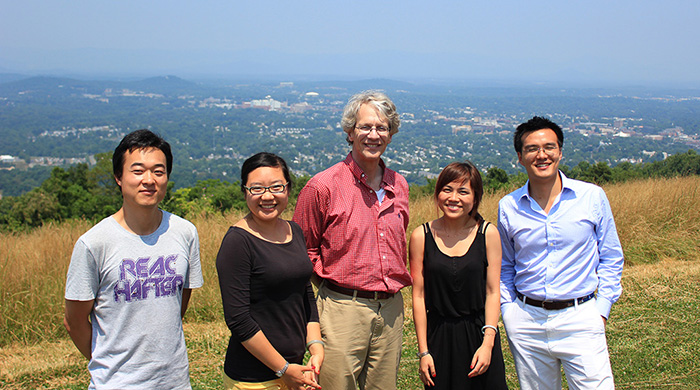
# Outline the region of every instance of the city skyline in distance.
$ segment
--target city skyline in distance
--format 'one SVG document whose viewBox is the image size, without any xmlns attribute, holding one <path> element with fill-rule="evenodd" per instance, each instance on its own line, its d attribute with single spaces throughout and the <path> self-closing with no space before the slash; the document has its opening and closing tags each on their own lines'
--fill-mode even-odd
<svg viewBox="0 0 700 390">
<path fill-rule="evenodd" d="M 388 78 L 403 80 L 493 80 L 550 84 L 565 83 L 664 86 L 700 88 L 700 53 L 696 49 L 700 26 L 694 20 L 700 13 L 700 3 L 677 1 L 660 3 L 652 1 L 526 2 L 511 0 L 481 4 L 454 1 L 383 3 L 360 1 L 350 3 L 301 1 L 292 3 L 203 1 L 192 3 L 183 1 L 119 2 L 77 0 L 72 2 L 12 1 L 2 0 L 4 12 L 0 16 L 0 73 L 136 77 L 172 74 L 186 78 L 229 77 L 320 79 Z"/>
</svg>

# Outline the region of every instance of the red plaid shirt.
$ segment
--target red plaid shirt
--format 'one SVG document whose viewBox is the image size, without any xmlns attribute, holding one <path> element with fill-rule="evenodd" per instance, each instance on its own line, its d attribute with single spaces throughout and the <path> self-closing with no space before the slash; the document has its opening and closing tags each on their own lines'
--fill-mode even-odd
<svg viewBox="0 0 700 390">
<path fill-rule="evenodd" d="M 380 162 L 384 172 L 382 186 L 385 191 L 385 197 L 380 205 L 375 192 L 367 185 L 364 173 L 349 153 L 345 160 L 314 176 L 301 191 L 298 198 L 293 220 L 303 228 L 308 254 L 314 266 L 314 272 L 319 276 L 343 287 L 360 290 L 395 293 L 412 282 L 406 267 L 406 230 L 408 223 L 408 184 L 403 177 Z"/>
</svg>

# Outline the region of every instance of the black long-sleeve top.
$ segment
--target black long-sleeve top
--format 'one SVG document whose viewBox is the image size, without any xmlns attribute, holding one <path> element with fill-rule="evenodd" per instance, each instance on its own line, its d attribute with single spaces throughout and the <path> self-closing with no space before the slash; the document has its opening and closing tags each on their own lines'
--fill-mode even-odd
<svg viewBox="0 0 700 390">
<path fill-rule="evenodd" d="M 292 231 L 292 241 L 281 244 L 268 242 L 238 227 L 231 227 L 223 239 L 216 262 L 226 323 L 232 333 L 225 358 L 224 371 L 231 379 L 248 382 L 258 382 L 276 379 L 275 373 L 247 351 L 241 343 L 249 339 L 261 330 L 276 350 L 291 363 L 302 364 L 305 348 L 308 322 L 318 322 L 318 313 L 310 280 L 312 265 L 307 254 L 302 230 L 296 223 L 289 221 Z"/>
</svg>

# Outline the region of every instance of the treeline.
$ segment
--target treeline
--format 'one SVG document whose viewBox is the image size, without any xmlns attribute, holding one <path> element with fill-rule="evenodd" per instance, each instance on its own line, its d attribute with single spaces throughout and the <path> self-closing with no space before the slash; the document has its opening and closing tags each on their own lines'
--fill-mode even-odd
<svg viewBox="0 0 700 390">
<path fill-rule="evenodd" d="M 78 164 L 65 169 L 57 167 L 52 170 L 50 177 L 38 187 L 20 196 L 0 198 L 0 231 L 20 231 L 30 229 L 49 222 L 58 222 L 75 218 L 81 218 L 97 221 L 114 213 L 121 207 L 122 200 L 120 191 L 112 176 L 111 152 L 96 155 L 97 164 L 90 168 L 87 164 Z M 560 169 L 569 177 L 598 184 L 615 183 L 651 177 L 666 177 L 700 175 L 700 155 L 692 149 L 685 153 L 675 154 L 662 161 L 636 165 L 626 162 L 613 167 L 604 162 L 592 164 L 583 161 L 572 168 L 561 164 Z M 209 213 L 223 213 L 231 209 L 246 209 L 246 203 L 238 181 L 233 183 L 216 179 L 197 181 L 196 186 L 172 190 L 174 183 L 170 181 L 166 196 L 161 205 L 163 209 L 185 217 Z M 525 172 L 509 175 L 502 169 L 493 166 L 483 176 L 486 191 L 492 192 L 503 189 L 513 189 L 523 185 L 528 180 Z M 435 179 L 429 179 L 426 185 L 411 185 L 410 196 L 414 198 L 433 193 Z M 290 199 L 290 207 L 294 207 L 298 194 L 310 177 L 291 175 L 294 183 Z"/>
<path fill-rule="evenodd" d="M 573 168 L 561 163 L 560 168 L 567 177 L 602 185 L 608 183 L 619 183 L 634 180 L 655 177 L 668 177 L 700 175 L 700 156 L 696 151 L 691 149 L 684 153 L 680 153 L 670 156 L 664 160 L 640 164 L 633 164 L 626 161 L 611 168 L 606 162 L 600 162 L 593 164 L 583 161 L 573 167 Z M 505 170 L 497 167 L 488 168 L 487 173 L 481 172 L 486 192 L 493 192 L 503 189 L 515 189 L 527 183 L 527 175 L 523 172 L 509 175 Z M 412 199 L 425 195 L 433 195 L 436 179 L 428 179 L 428 184 L 411 186 L 410 193 Z"/>
<path fill-rule="evenodd" d="M 38 187 L 20 196 L 11 196 L 0 198 L 0 231 L 21 231 L 40 226 L 48 222 L 58 222 L 75 218 L 80 218 L 98 221 L 118 211 L 122 204 L 121 192 L 113 177 L 112 170 L 112 152 L 95 155 L 97 162 L 91 169 L 86 163 L 77 164 L 65 169 L 58 167 L 53 168 L 49 177 Z M 160 207 L 178 215 L 187 216 L 205 213 L 223 213 L 231 209 L 245 209 L 246 205 L 239 181 L 233 183 L 216 179 L 200 180 L 192 187 L 183 188 L 173 191 L 174 182 L 169 182 L 165 198 Z M 300 190 L 311 177 L 305 176 L 296 176 L 292 174 L 292 205 L 294 204 Z"/>
</svg>

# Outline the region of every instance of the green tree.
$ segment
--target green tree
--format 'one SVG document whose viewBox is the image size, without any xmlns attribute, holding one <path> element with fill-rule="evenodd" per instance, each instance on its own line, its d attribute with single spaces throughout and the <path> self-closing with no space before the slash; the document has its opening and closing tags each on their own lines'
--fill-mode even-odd
<svg viewBox="0 0 700 390">
<path fill-rule="evenodd" d="M 36 227 L 40 226 L 45 222 L 57 219 L 60 206 L 55 196 L 40 189 L 35 189 L 21 196 L 19 200 L 13 204 L 10 212 L 11 226 L 18 227 Z"/>
<path fill-rule="evenodd" d="M 613 173 L 611 169 L 606 162 L 599 162 L 589 168 L 588 174 L 591 178 L 593 182 L 599 185 L 609 182 L 613 181 Z"/>
<path fill-rule="evenodd" d="M 509 177 L 505 170 L 501 169 L 497 167 L 493 167 L 488 170 L 485 179 L 484 187 L 488 191 L 494 192 L 509 185 Z"/>
</svg>

